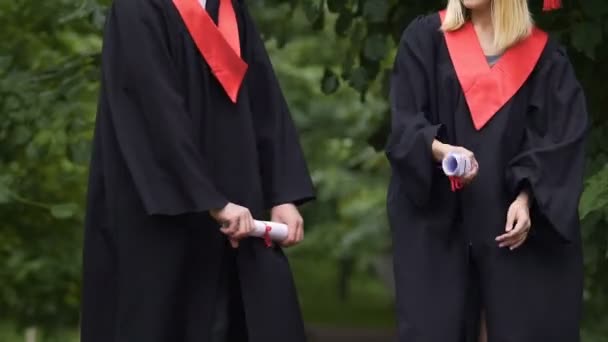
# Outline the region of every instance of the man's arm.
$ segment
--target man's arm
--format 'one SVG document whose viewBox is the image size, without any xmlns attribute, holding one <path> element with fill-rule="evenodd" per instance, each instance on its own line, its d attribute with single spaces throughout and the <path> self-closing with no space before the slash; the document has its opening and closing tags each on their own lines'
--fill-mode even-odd
<svg viewBox="0 0 608 342">
<path fill-rule="evenodd" d="M 251 103 L 256 128 L 258 152 L 264 191 L 266 208 L 271 208 L 271 220 L 287 224 L 289 228 L 288 238 L 283 242 L 283 246 L 289 246 L 299 243 L 304 238 L 304 222 L 296 206 L 314 199 L 314 189 L 300 144 L 298 135 L 287 105 L 263 42 L 248 11 L 243 2 L 239 2 L 244 16 L 247 41 L 249 48 L 248 54 L 249 70 L 250 74 L 248 78 Z"/>
<path fill-rule="evenodd" d="M 301 204 L 314 198 L 314 191 L 312 183 L 300 144 L 298 135 L 266 49 L 258 31 L 246 7 L 241 1 L 240 5 L 244 13 L 248 47 L 249 78 L 248 76 L 251 106 L 254 116 L 265 196 L 266 207 L 271 208 L 275 206 L 287 203 Z"/>
<path fill-rule="evenodd" d="M 202 212 L 225 207 L 228 202 L 216 189 L 205 171 L 205 166 L 194 139 L 194 128 L 185 107 L 174 63 L 169 53 L 166 24 L 159 0 L 116 0 L 111 8 L 106 28 L 103 53 L 103 82 L 102 115 L 109 115 L 122 156 L 125 161 L 147 214 L 154 215 L 175 215 L 192 212 Z"/>
</svg>

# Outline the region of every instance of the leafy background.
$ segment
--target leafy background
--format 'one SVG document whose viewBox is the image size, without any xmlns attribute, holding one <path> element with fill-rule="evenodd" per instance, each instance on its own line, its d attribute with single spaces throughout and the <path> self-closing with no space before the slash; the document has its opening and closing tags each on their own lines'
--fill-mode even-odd
<svg viewBox="0 0 608 342">
<path fill-rule="evenodd" d="M 393 318 L 389 238 L 384 206 L 389 167 L 380 149 L 386 139 L 388 122 L 387 79 L 395 53 L 395 43 L 405 26 L 416 16 L 440 9 L 446 2 L 437 0 L 248 0 L 267 44 L 301 134 L 302 140 L 318 191 L 319 201 L 306 207 L 307 235 L 305 243 L 289 251 L 308 326 L 373 328 L 390 331 L 394 325 Z M 80 285 L 80 259 L 87 167 L 98 91 L 101 30 L 109 1 L 97 0 L 0 1 L 0 201 L 0 341 L 22 340 L 26 328 L 38 326 L 38 341 L 76 341 Z M 585 309 L 583 333 L 586 342 L 608 341 L 608 149 L 603 139 L 608 135 L 608 117 L 604 83 L 608 76 L 608 26 L 603 24 L 608 14 L 608 2 L 602 0 L 564 1 L 565 9 L 551 14 L 540 14 L 541 0 L 531 2 L 537 23 L 564 43 L 587 95 L 592 121 L 588 151 L 586 188 L 580 205 L 585 247 Z"/>
</svg>

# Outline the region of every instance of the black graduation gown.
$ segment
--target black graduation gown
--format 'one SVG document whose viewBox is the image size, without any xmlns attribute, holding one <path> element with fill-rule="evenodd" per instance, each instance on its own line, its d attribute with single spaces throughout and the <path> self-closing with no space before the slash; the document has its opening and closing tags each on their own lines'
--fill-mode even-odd
<svg viewBox="0 0 608 342">
<path fill-rule="evenodd" d="M 579 342 L 583 275 L 581 245 L 577 209 L 583 183 L 584 141 L 588 123 L 584 96 L 565 51 L 549 38 L 531 74 L 519 89 L 480 130 L 476 130 L 444 36 L 439 29 L 441 20 L 438 14 L 417 18 L 404 32 L 395 64 L 391 90 L 392 127 L 386 151 L 392 170 L 387 203 L 393 239 L 399 342 L 445 342 L 476 341 L 478 330 L 466 328 L 472 316 L 485 308 L 490 342 Z M 479 174 L 472 184 L 457 192 L 452 192 L 449 181 L 431 157 L 431 144 L 434 138 L 449 144 L 462 146 L 473 151 L 480 166 Z M 522 188 L 531 191 L 534 203 L 531 212 L 532 228 L 527 242 L 517 250 L 500 249 L 495 238 L 505 232 L 507 208 Z M 497 64 L 498 72 L 512 73 L 508 66 Z"/>
<path fill-rule="evenodd" d="M 84 250 L 84 268 L 81 335 L 83 342 L 195 342 L 210 341 L 220 274 L 227 267 L 234 267 L 239 278 L 248 342 L 304 341 L 304 330 L 296 294 L 287 259 L 279 247 L 267 248 L 261 239 L 253 238 L 243 241 L 234 256 L 235 262 L 225 257 L 227 245 L 218 225 L 208 214 L 208 210 L 222 207 L 229 201 L 248 207 L 256 218 L 262 218 L 268 208 L 281 203 L 302 203 L 313 198 L 313 189 L 295 129 L 263 43 L 243 3 L 233 0 L 240 30 L 242 56 L 249 66 L 237 103 L 232 103 L 202 58 L 171 0 L 115 0 L 108 14 L 103 51 L 101 92 L 91 162 Z M 208 0 L 207 7 L 213 19 L 217 18 L 218 0 Z"/>
</svg>

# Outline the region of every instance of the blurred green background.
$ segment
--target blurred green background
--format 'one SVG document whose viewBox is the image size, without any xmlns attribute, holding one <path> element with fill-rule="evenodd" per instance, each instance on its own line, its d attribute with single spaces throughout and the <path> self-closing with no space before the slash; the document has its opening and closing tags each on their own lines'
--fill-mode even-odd
<svg viewBox="0 0 608 342">
<path fill-rule="evenodd" d="M 262 32 L 298 127 L 318 191 L 318 201 L 304 208 L 307 230 L 305 243 L 289 251 L 307 325 L 318 335 L 350 332 L 360 337 L 370 333 L 368 341 L 381 341 L 394 327 L 389 235 L 384 208 L 389 169 L 381 149 L 388 131 L 387 78 L 395 52 L 395 41 L 412 18 L 441 8 L 445 2 L 437 0 L 247 0 Z M 96 107 L 102 27 L 109 0 L 1 0 L 0 5 L 0 269 L 0 342 L 29 341 L 77 342 L 83 215 L 88 160 Z M 531 2 L 538 25 L 550 31 L 565 44 L 587 94 L 593 122 L 588 151 L 587 185 L 580 209 L 584 229 L 586 280 L 583 335 L 585 342 L 608 341 L 608 154 L 608 120 L 605 83 L 608 78 L 608 26 L 602 23 L 608 16 L 608 2 L 603 0 L 565 1 L 565 10 L 541 16 L 541 0 Z"/>
</svg>

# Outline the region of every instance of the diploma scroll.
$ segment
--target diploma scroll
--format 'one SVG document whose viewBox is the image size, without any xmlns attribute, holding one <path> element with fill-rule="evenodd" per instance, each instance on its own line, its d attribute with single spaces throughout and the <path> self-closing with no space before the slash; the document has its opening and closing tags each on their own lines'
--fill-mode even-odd
<svg viewBox="0 0 608 342">
<path fill-rule="evenodd" d="M 267 245 L 273 241 L 278 242 L 284 241 L 288 235 L 288 229 L 287 225 L 280 223 L 255 220 L 253 229 L 249 234 L 250 236 L 263 238 L 267 241 Z"/>
<path fill-rule="evenodd" d="M 471 160 L 463 155 L 455 153 L 450 153 L 443 159 L 442 163 L 442 167 L 443 171 L 447 176 L 452 177 L 461 177 L 468 173 L 472 169 Z"/>
<path fill-rule="evenodd" d="M 272 247 L 272 241 L 281 242 L 285 240 L 288 236 L 288 226 L 282 223 L 254 220 L 254 226 L 252 230 L 249 234 L 250 237 L 254 237 L 263 238 L 267 247 Z"/>
</svg>

